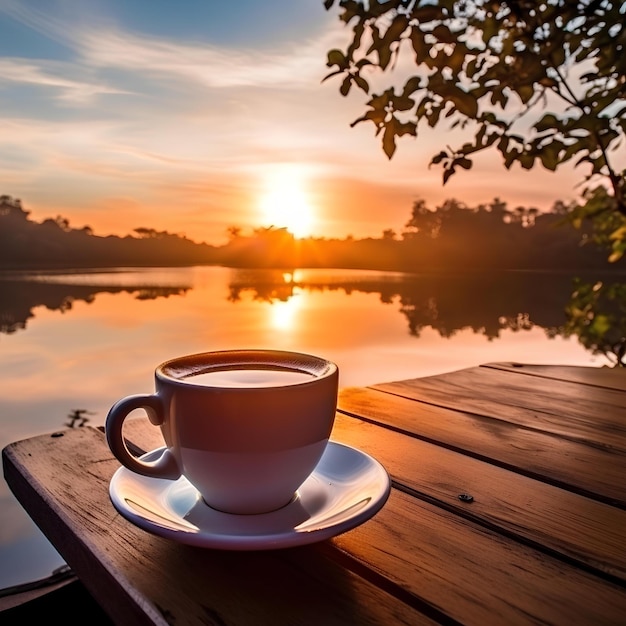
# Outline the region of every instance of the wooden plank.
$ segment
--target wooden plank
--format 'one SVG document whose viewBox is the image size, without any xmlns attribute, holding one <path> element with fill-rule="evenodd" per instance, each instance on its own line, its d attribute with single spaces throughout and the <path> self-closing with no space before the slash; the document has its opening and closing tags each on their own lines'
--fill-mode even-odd
<svg viewBox="0 0 626 626">
<path fill-rule="evenodd" d="M 422 494 L 446 505 L 445 510 L 394 489 L 388 504 L 368 523 L 330 542 L 367 570 L 373 569 L 381 576 L 432 606 L 447 617 L 467 625 L 493 623 L 494 617 L 502 624 L 585 624 L 618 623 L 626 608 L 626 589 L 509 538 L 505 534 L 476 523 L 472 519 L 486 521 L 516 535 L 526 522 L 535 542 L 613 574 L 625 577 L 626 555 L 623 532 L 626 513 L 439 448 L 369 423 L 338 414 L 332 438 L 367 451 L 383 462 L 394 479 Z M 142 448 L 147 449 L 161 445 L 158 431 L 139 422 L 130 422 L 127 436 Z M 470 509 L 459 502 L 457 494 L 469 490 L 476 497 Z M 584 554 L 588 549 L 595 555 Z"/>
<path fill-rule="evenodd" d="M 571 626 L 577 625 L 622 624 L 626 613 L 626 590 L 562 563 L 530 548 L 514 542 L 443 509 L 421 501 L 394 489 L 387 505 L 368 523 L 332 540 L 334 544 L 351 557 L 360 560 L 447 614 L 451 618 L 467 626 L 483 626 L 487 624 L 505 624 L 509 626 L 535 624 Z"/>
<path fill-rule="evenodd" d="M 340 392 L 339 409 L 343 412 L 401 430 L 421 438 L 522 473 L 622 508 L 626 508 L 626 454 L 620 450 L 594 447 L 535 429 L 521 428 L 504 420 L 483 418 L 477 415 L 448 409 L 371 389 L 347 389 Z"/>
<path fill-rule="evenodd" d="M 308 546 L 283 551 L 236 553 L 191 548 L 147 533 L 128 522 L 114 510 L 107 495 L 110 478 L 119 465 L 109 452 L 101 432 L 87 427 L 62 432 L 60 437 L 41 436 L 7 446 L 2 452 L 5 477 L 14 494 L 95 597 L 117 623 L 189 624 L 221 623 L 246 624 L 353 624 L 434 624 L 432 620 L 417 609 Z"/>
<path fill-rule="evenodd" d="M 510 472 L 481 461 L 465 457 L 393 431 L 384 431 L 375 425 L 338 414 L 332 438 L 368 452 L 383 463 L 395 482 L 443 504 L 450 509 L 537 545 L 626 582 L 626 511 L 563 490 Z M 149 425 L 148 419 L 128 419 L 124 434 L 144 452 L 164 445 L 159 430 Z M 469 492 L 475 499 L 470 508 L 458 499 L 458 494 Z M 364 395 L 386 396 L 365 390 L 352 390 L 358 400 Z M 527 448 L 522 451 L 523 456 L 534 458 Z M 439 413 L 435 422 L 446 424 Z M 495 438 L 495 448 L 502 444 L 501 438 Z M 354 412 L 362 412 L 361 402 L 357 406 Z M 456 432 L 457 424 L 448 424 Z M 571 457 L 567 455 L 569 468 L 571 468 Z"/>
<path fill-rule="evenodd" d="M 375 385 L 373 388 L 435 405 L 509 422 L 521 426 L 555 434 L 561 437 L 606 448 L 626 451 L 626 394 L 620 391 L 561 381 L 525 376 L 513 371 L 503 371 L 491 368 L 478 367 L 431 377 Z"/>
<path fill-rule="evenodd" d="M 332 438 L 363 450 L 383 463 L 395 483 L 458 514 L 547 551 L 626 582 L 626 511 L 581 496 L 394 431 L 383 429 L 374 424 L 339 415 L 336 420 Z M 463 503 L 457 496 L 467 492 L 475 498 L 471 504 Z"/>
<path fill-rule="evenodd" d="M 473 459 L 466 459 L 446 450 L 440 451 L 425 443 L 393 432 L 382 432 L 376 426 L 338 415 L 332 437 L 368 452 L 380 460 L 391 474 L 394 481 L 446 505 L 464 515 L 471 514 L 475 519 L 500 528 L 507 532 L 626 581 L 626 541 L 623 530 L 626 526 L 626 512 L 530 479 L 510 473 Z M 130 420 L 127 435 L 145 451 L 163 445 L 157 429 L 146 425 L 148 421 Z M 470 509 L 459 501 L 458 494 L 469 491 L 475 497 Z"/>
<path fill-rule="evenodd" d="M 52 530 L 68 514 L 80 543 L 96 551 L 102 565 L 116 581 L 115 593 L 134 593 L 161 623 L 205 623 L 209 621 L 227 623 L 409 623 L 421 614 L 400 603 L 392 605 L 404 611 L 399 617 L 388 604 L 390 596 L 326 557 L 329 545 L 339 548 L 346 564 L 358 563 L 373 580 L 384 580 L 386 588 L 399 590 L 398 594 L 431 609 L 445 619 L 453 619 L 468 625 L 491 623 L 495 615 L 501 624 L 527 624 L 531 622 L 561 625 L 617 622 L 626 610 L 626 590 L 477 525 L 457 515 L 394 490 L 388 504 L 370 522 L 325 544 L 271 553 L 222 553 L 182 546 L 145 533 L 112 512 L 103 501 L 103 489 L 117 464 L 108 453 L 101 435 L 98 441 L 71 433 L 63 437 L 63 446 L 50 445 L 50 439 L 38 438 L 9 447 L 4 456 L 5 469 L 21 467 L 27 490 L 34 485 L 49 501 L 45 523 Z M 85 467 L 83 481 L 76 481 L 76 467 Z M 179 594 L 172 591 L 182 583 L 185 588 Z M 16 482 L 14 473 L 9 472 L 12 487 Z M 100 598 L 116 598 L 102 591 Z M 48 521 L 51 510 L 58 521 Z"/>
<path fill-rule="evenodd" d="M 598 386 L 622 391 L 626 391 L 626 368 L 594 367 L 588 367 L 561 365 L 542 365 L 524 364 L 512 362 L 499 362 L 497 363 L 485 363 L 482 367 L 499 369 L 516 372 L 516 373 L 558 380 L 573 382 L 580 384 Z"/>
</svg>

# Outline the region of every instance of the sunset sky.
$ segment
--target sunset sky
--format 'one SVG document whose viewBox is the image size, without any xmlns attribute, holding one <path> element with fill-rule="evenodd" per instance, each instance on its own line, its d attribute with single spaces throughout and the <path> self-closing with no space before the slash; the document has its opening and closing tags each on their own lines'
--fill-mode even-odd
<svg viewBox="0 0 626 626">
<path fill-rule="evenodd" d="M 333 47 L 345 48 L 350 33 L 339 20 L 337 10 L 326 12 L 322 0 L 240 0 L 236 2 L 195 0 L 0 0 L 0 193 L 20 198 L 35 221 L 62 214 L 74 228 L 89 225 L 96 234 L 127 234 L 139 226 L 182 233 L 195 240 L 219 244 L 226 240 L 228 227 L 289 226 L 300 235 L 332 237 L 380 236 L 387 227 L 401 233 L 415 199 L 424 198 L 433 206 L 452 196 L 473 205 L 499 197 L 511 204 L 548 209 L 555 200 L 576 198 L 575 185 L 585 172 L 506 171 L 495 156 L 478 158 L 471 172 L 458 174 L 443 188 L 440 169 L 427 167 L 432 154 L 448 143 L 458 143 L 443 130 L 421 131 L 417 139 L 402 140 L 394 159 L 388 162 L 370 125 L 349 126 L 365 109 L 366 96 L 358 92 L 342 98 L 337 81 L 320 82 L 327 73 L 326 52 Z"/>
</svg>

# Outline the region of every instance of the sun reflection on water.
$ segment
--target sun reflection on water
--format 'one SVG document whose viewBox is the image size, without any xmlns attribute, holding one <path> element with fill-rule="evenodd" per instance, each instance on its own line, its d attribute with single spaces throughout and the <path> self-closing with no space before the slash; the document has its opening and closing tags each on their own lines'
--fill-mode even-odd
<svg viewBox="0 0 626 626">
<path fill-rule="evenodd" d="M 292 330 L 297 326 L 298 312 L 302 307 L 304 294 L 300 292 L 295 292 L 289 299 L 282 301 L 273 301 L 269 309 L 270 321 L 272 328 L 282 331 Z"/>
</svg>

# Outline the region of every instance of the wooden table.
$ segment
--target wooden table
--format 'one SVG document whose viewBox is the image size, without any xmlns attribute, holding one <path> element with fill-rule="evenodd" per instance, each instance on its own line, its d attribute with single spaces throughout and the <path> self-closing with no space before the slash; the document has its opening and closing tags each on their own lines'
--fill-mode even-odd
<svg viewBox="0 0 626 626">
<path fill-rule="evenodd" d="M 111 455 L 100 430 L 84 427 L 41 436 L 9 445 L 3 452 L 5 478 L 18 499 L 109 615 L 120 624 L 392 624 L 552 624 L 573 625 L 626 624 L 626 372 L 612 369 L 496 363 L 426 378 L 342 390 L 333 439 L 360 448 L 381 461 L 393 479 L 393 490 L 384 508 L 365 524 L 332 539 L 308 546 L 263 552 L 228 552 L 189 547 L 144 532 L 119 515 L 110 504 L 107 485 L 119 464 Z M 144 451 L 162 445 L 157 430 L 142 419 L 131 421 L 128 438 Z"/>
</svg>

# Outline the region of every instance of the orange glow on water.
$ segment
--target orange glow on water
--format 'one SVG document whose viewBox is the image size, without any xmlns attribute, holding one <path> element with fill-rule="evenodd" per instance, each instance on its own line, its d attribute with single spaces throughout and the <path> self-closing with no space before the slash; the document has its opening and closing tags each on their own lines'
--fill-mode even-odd
<svg viewBox="0 0 626 626">
<path fill-rule="evenodd" d="M 306 295 L 297 291 L 287 301 L 278 301 L 272 302 L 268 312 L 269 316 L 269 320 L 272 327 L 279 331 L 287 331 L 292 330 L 298 326 L 298 314 L 303 305 L 303 300 Z"/>
</svg>

